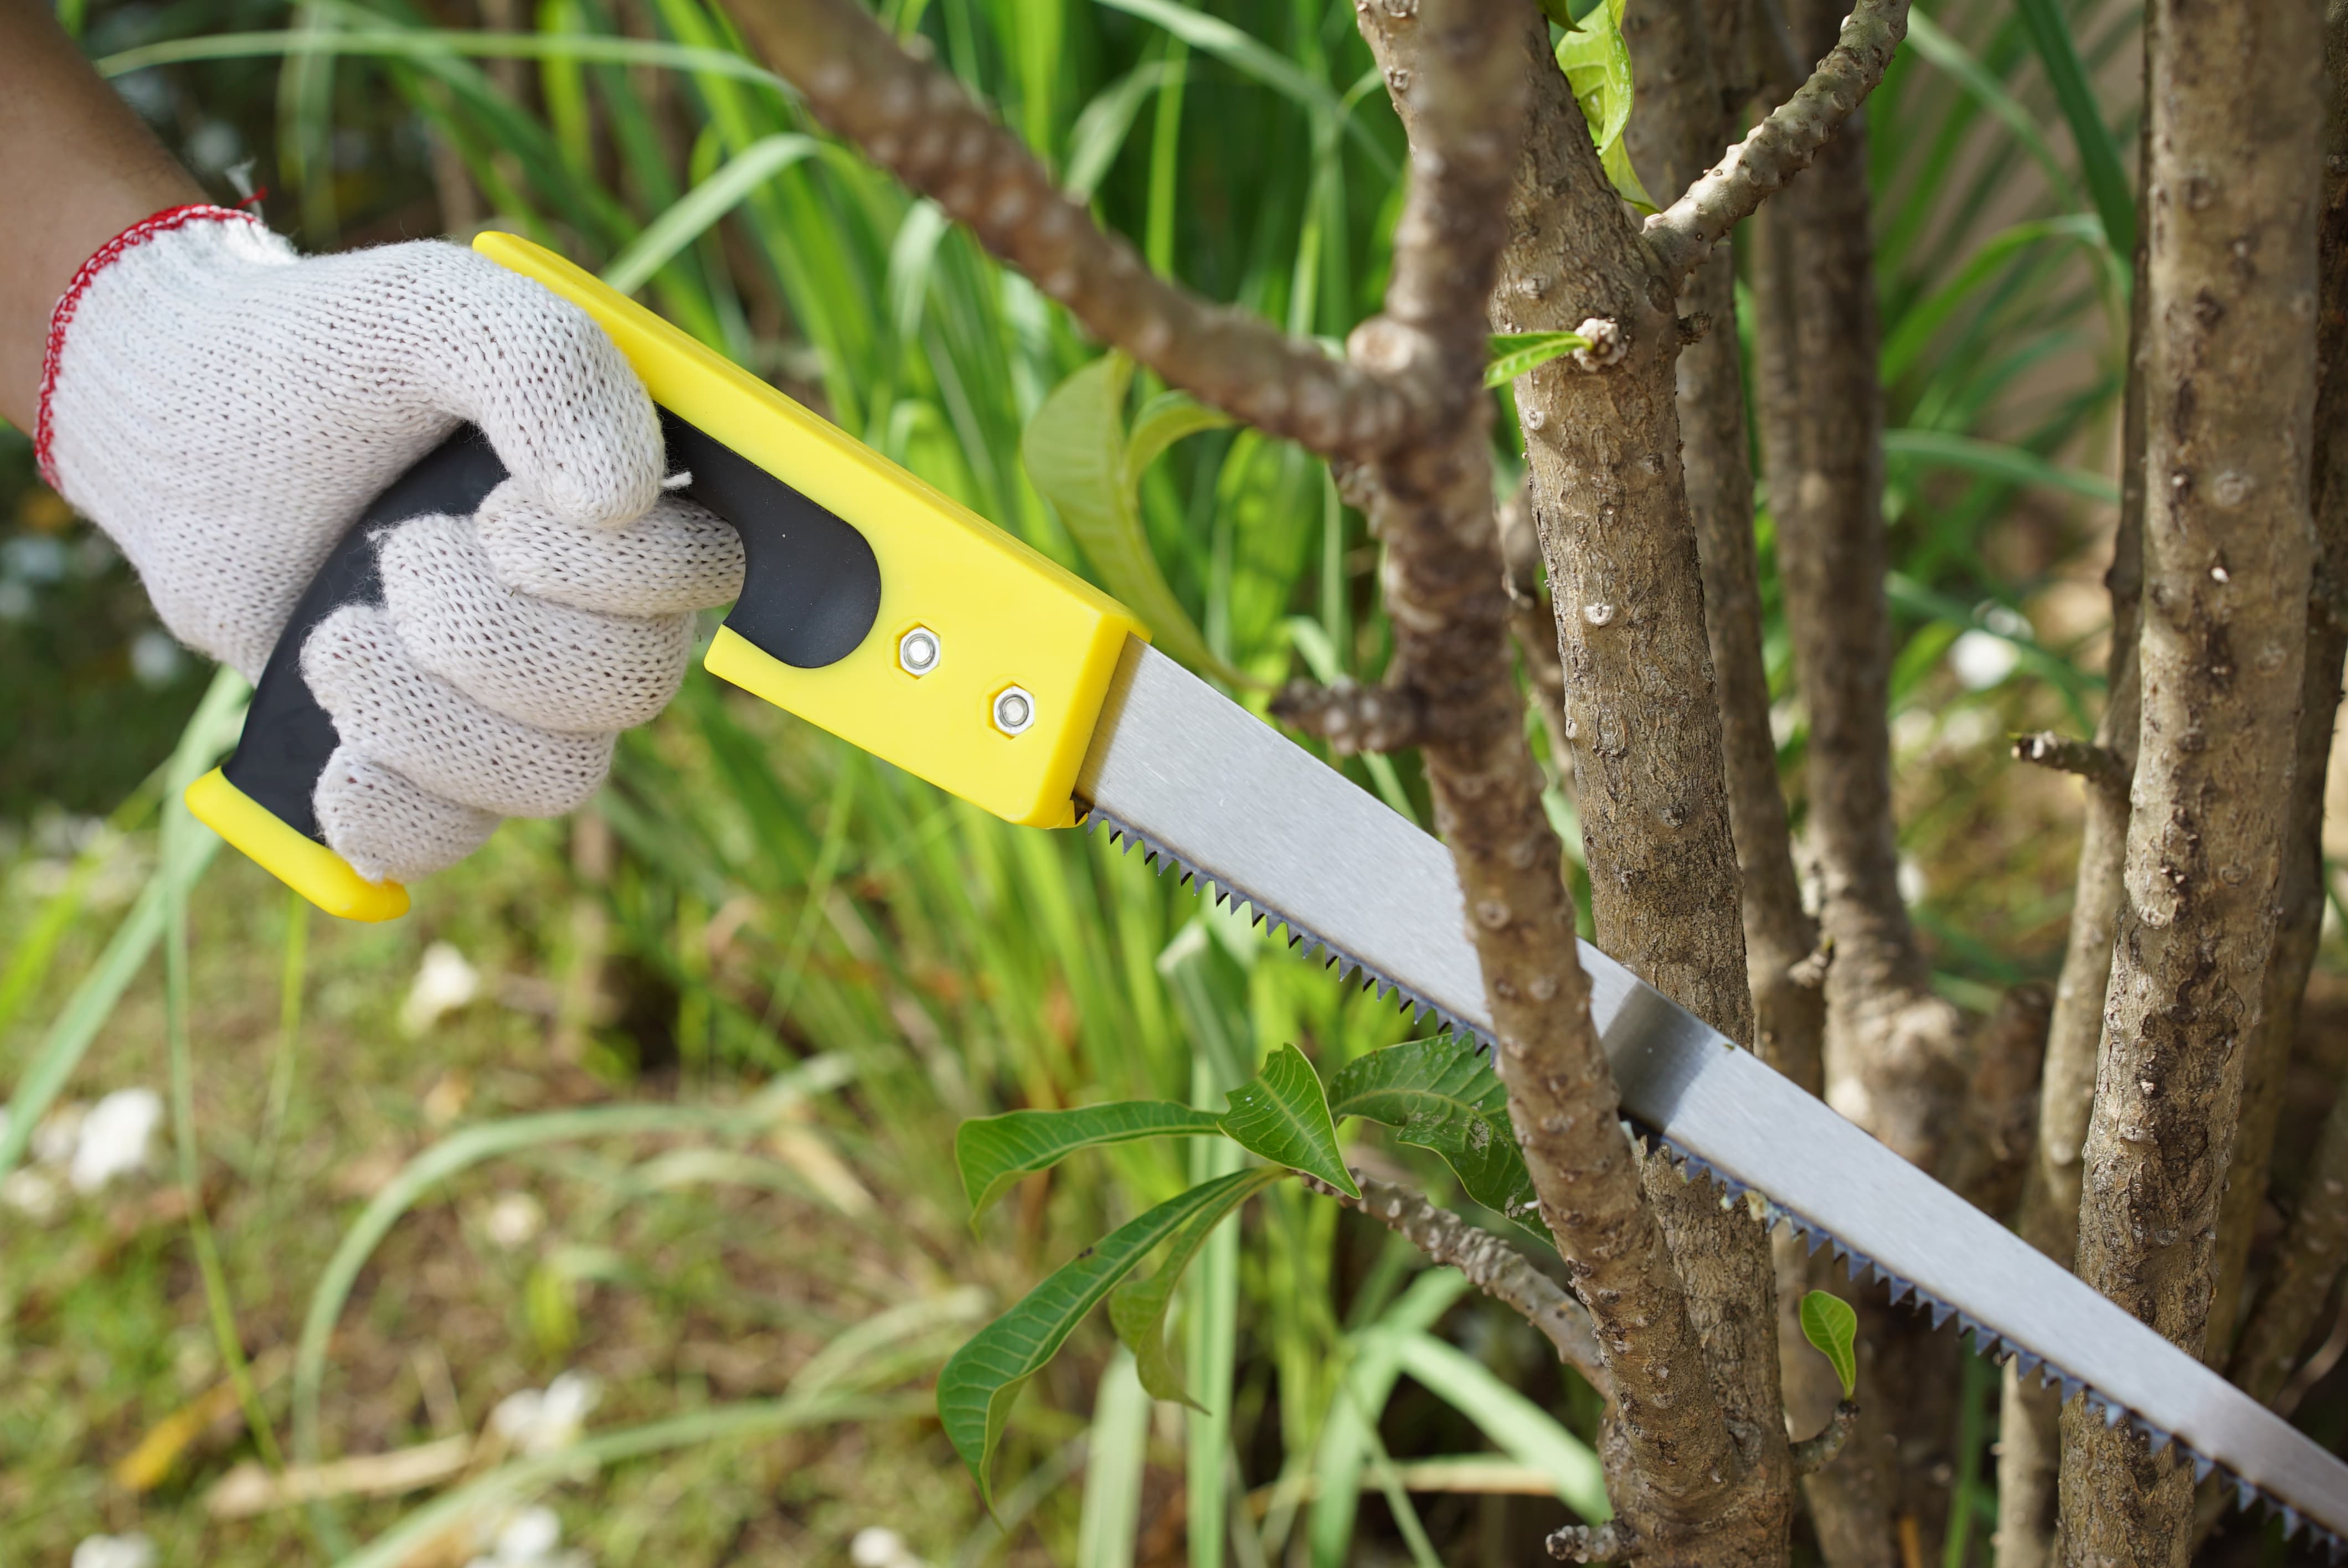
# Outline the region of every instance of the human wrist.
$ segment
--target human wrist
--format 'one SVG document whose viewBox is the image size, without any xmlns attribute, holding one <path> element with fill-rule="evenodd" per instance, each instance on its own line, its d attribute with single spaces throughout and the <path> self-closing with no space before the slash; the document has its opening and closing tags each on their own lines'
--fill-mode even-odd
<svg viewBox="0 0 2348 1568">
<path fill-rule="evenodd" d="M 63 491 L 54 448 L 53 394 L 65 352 L 93 286 L 113 269 L 148 260 L 138 252 L 180 241 L 178 236 L 200 227 L 225 223 L 260 229 L 259 220 L 250 214 L 197 200 L 150 210 L 106 237 L 79 262 L 60 289 L 47 317 L 30 420 L 19 425 L 34 436 L 36 461 L 44 482 Z"/>
</svg>

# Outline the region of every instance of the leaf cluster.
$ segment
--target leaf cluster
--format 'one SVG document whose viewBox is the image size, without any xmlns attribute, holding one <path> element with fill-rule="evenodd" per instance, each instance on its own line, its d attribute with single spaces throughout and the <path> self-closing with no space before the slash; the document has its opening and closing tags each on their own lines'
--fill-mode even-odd
<svg viewBox="0 0 2348 1568">
<path fill-rule="evenodd" d="M 1531 1212 L 1535 1195 L 1507 1115 L 1505 1089 L 1474 1040 L 1445 1035 L 1372 1051 L 1343 1068 L 1325 1091 L 1311 1062 L 1292 1044 L 1274 1050 L 1255 1077 L 1231 1091 L 1220 1113 L 1163 1101 L 1133 1101 L 1053 1111 L 1022 1111 L 963 1122 L 956 1136 L 956 1159 L 974 1222 L 1013 1185 L 1082 1150 L 1157 1137 L 1222 1136 L 1266 1163 L 1196 1185 L 1128 1222 L 1058 1269 L 955 1353 L 938 1379 L 938 1411 L 950 1439 L 991 1504 L 990 1463 L 1020 1388 L 1049 1362 L 1084 1316 L 1106 1298 L 1113 1330 L 1134 1353 L 1142 1385 L 1153 1397 L 1193 1406 L 1167 1347 L 1165 1323 L 1182 1274 L 1215 1229 L 1254 1194 L 1299 1171 L 1351 1197 L 1361 1193 L 1340 1154 L 1335 1124 L 1340 1118 L 1366 1119 L 1444 1158 L 1473 1201 L 1512 1218 Z M 1163 1257 L 1146 1280 L 1128 1277 L 1162 1246 Z"/>
</svg>

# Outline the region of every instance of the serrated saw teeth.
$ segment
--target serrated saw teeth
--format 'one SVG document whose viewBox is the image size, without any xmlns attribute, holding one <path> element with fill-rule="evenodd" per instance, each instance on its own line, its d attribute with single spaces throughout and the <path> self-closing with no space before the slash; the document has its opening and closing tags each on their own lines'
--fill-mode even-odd
<svg viewBox="0 0 2348 1568">
<path fill-rule="evenodd" d="M 1304 956 L 1322 954 L 1324 967 L 1336 969 L 1341 980 L 1355 983 L 1410 1011 L 1415 1020 L 1433 1016 L 1447 1030 L 1488 1048 L 1490 1042 L 1482 1031 L 1416 992 L 1385 977 L 1365 961 L 1331 943 L 1303 925 L 1242 889 L 1229 887 L 1137 829 L 1100 809 L 1079 803 L 1085 830 L 1105 829 L 1112 841 L 1128 852 L 1137 845 L 1161 874 L 1169 866 L 1180 868 L 1182 885 L 1212 890 L 1216 907 L 1248 910 L 1252 924 L 1285 933 L 1288 947 Z"/>
<path fill-rule="evenodd" d="M 1863 1276 L 1888 1287 L 1890 1304 L 1929 1314 L 1935 1331 L 1957 1317 L 1959 1336 L 1972 1335 L 1974 1351 L 2013 1365 L 2021 1378 L 2036 1375 L 2042 1387 L 2059 1385 L 2064 1404 L 2084 1396 L 2109 1428 L 2126 1419 L 2158 1455 L 2172 1445 L 2192 1464 L 2197 1485 L 2221 1471 L 2236 1493 L 2238 1509 L 2262 1501 L 2283 1520 L 2287 1536 L 2302 1526 L 2325 1544 L 2334 1563 L 2348 1551 L 2348 1542 L 2230 1470 L 2173 1433 L 2161 1430 L 2082 1379 L 1848 1245 L 1828 1229 L 1676 1144 L 1670 1137 L 1625 1115 L 1625 1130 L 1643 1152 L 1661 1152 L 1690 1181 L 1701 1174 L 1731 1200 L 1758 1191 L 1765 1230 L 1784 1226 L 1814 1256 L 1825 1245 L 1855 1282 Z M 1252 926 L 1283 934 L 1286 946 L 1303 956 L 1316 955 L 1343 979 L 1395 1000 L 1416 1019 L 1433 1017 L 1444 1029 L 1490 1048 L 1488 1034 L 1242 889 L 1228 886 L 1116 816 L 1079 802 L 1086 832 L 1103 828 L 1125 854 L 1138 847 L 1161 876 L 1170 867 L 1178 869 L 1181 885 L 1212 890 L 1215 906 L 1248 910 Z"/>
</svg>

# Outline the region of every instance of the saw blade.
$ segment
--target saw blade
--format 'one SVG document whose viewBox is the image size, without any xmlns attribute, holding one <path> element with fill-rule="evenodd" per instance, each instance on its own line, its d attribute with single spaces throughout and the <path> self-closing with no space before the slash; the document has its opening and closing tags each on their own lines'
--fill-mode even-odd
<svg viewBox="0 0 2348 1568">
<path fill-rule="evenodd" d="M 1847 1259 L 1851 1278 L 1869 1273 L 1942 1324 L 1953 1315 L 1977 1348 L 2087 1398 L 2110 1423 L 2131 1419 L 2157 1448 L 2182 1444 L 2203 1477 L 2222 1467 L 2244 1504 L 2263 1495 L 2293 1532 L 2310 1522 L 2338 1550 L 2348 1534 L 2348 1465 L 1838 1113 L 1583 942 L 1594 1017 L 1629 1118 L 1731 1195 L 1757 1192 L 1770 1216 Z M 1160 652 L 1128 642 L 1077 784 L 1088 822 L 1243 904 L 1301 947 L 1488 1043 L 1490 1019 L 1450 856 L 1439 842 Z"/>
</svg>

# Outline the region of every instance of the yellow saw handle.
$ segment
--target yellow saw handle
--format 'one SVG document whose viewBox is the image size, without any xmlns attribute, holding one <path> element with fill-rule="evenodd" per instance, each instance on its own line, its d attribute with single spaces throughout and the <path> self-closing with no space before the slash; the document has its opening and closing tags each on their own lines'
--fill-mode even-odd
<svg viewBox="0 0 2348 1568">
<path fill-rule="evenodd" d="M 626 354 L 662 413 L 673 466 L 694 474 L 686 493 L 738 528 L 746 544 L 746 586 L 705 659 L 713 673 L 1014 823 L 1058 827 L 1074 823 L 1074 784 L 1125 641 L 1148 632 L 1127 608 L 567 261 L 515 236 L 491 232 L 476 239 L 475 249 L 586 310 Z M 335 736 L 299 675 L 299 648 L 312 628 L 342 603 L 380 600 L 371 534 L 423 511 L 469 511 L 504 473 L 484 440 L 468 430 L 397 480 L 346 535 L 287 625 L 255 695 L 236 753 L 187 792 L 189 808 L 236 846 L 329 913 L 366 921 L 395 917 L 408 907 L 404 887 L 366 881 L 324 844 L 310 803 Z"/>
</svg>

